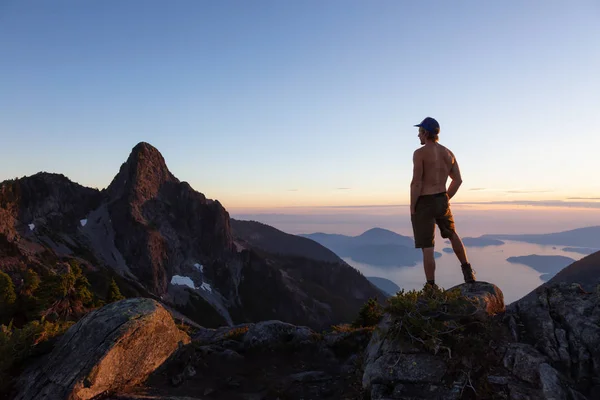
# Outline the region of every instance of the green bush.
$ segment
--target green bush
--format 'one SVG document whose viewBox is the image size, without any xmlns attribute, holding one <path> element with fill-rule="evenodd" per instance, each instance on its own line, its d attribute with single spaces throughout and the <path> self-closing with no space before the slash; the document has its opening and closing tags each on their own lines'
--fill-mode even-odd
<svg viewBox="0 0 600 400">
<path fill-rule="evenodd" d="M 0 322 L 10 319 L 13 313 L 14 309 L 15 302 L 17 298 L 14 285 L 12 280 L 10 276 L 4 272 L 0 271 Z"/>
<path fill-rule="evenodd" d="M 10 276 L 4 272 L 0 271 L 0 307 L 5 307 L 12 306 L 16 300 L 16 296 L 15 289 L 13 282 Z"/>
<path fill-rule="evenodd" d="M 376 298 L 371 298 L 360 308 L 359 314 L 356 320 L 352 323 L 352 327 L 357 328 L 365 327 L 369 327 L 377 325 L 381 319 L 383 315 L 383 308 L 378 302 Z"/>
<path fill-rule="evenodd" d="M 484 320 L 473 318 L 474 314 L 478 309 L 477 300 L 465 297 L 458 288 L 450 291 L 429 289 L 422 291 L 407 291 L 402 290 L 388 300 L 386 310 L 393 317 L 389 332 L 392 339 L 403 341 L 407 341 L 434 354 L 440 354 L 446 358 L 450 373 L 457 379 L 467 378 L 471 389 L 477 398 L 496 398 L 490 391 L 486 376 L 499 361 L 498 356 L 491 349 L 490 345 L 494 342 L 503 340 L 503 327 L 491 317 Z"/>
<path fill-rule="evenodd" d="M 397 337 L 407 338 L 414 342 L 421 343 L 426 349 L 436 353 L 443 349 L 451 355 L 451 347 L 455 340 L 460 338 L 464 335 L 467 325 L 475 322 L 468 319 L 476 310 L 474 301 L 462 295 L 460 290 L 447 291 L 438 289 L 428 289 L 424 291 L 406 291 L 402 290 L 388 299 L 388 305 L 386 309 L 394 318 L 395 323 L 392 328 Z"/>
<path fill-rule="evenodd" d="M 63 334 L 73 323 L 71 322 L 63 322 L 53 323 L 42 319 L 41 321 L 31 321 L 21 328 L 16 328 L 11 325 L 0 325 L 0 362 L 0 394 L 6 394 L 9 389 L 12 382 L 12 377 L 17 377 L 25 361 L 30 357 L 39 355 L 48 352 L 51 348 L 51 339 Z"/>
<path fill-rule="evenodd" d="M 39 287 L 41 281 L 37 273 L 30 269 L 26 269 L 23 275 L 24 287 L 23 285 L 22 293 L 33 294 Z"/>
<path fill-rule="evenodd" d="M 90 290 L 90 284 L 76 261 L 71 260 L 69 271 L 58 274 L 48 274 L 42 281 L 36 294 L 39 298 L 39 310 L 42 315 L 50 315 L 54 313 L 62 318 L 66 318 L 72 315 L 76 317 L 80 316 L 87 311 L 85 307 L 92 307 L 94 304 L 94 298 Z"/>
<path fill-rule="evenodd" d="M 110 303 L 125 299 L 126 298 L 122 295 L 116 282 L 113 277 L 111 281 L 106 298 L 106 303 Z"/>
</svg>

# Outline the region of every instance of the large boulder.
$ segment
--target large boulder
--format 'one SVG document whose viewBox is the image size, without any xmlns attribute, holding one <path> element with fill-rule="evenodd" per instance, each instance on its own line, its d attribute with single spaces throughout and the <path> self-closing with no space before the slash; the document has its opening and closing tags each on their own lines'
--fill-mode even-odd
<svg viewBox="0 0 600 400">
<path fill-rule="evenodd" d="M 88 314 L 66 332 L 46 359 L 24 372 L 17 384 L 17 400 L 25 400 L 43 398 L 47 400 L 72 399 L 77 400 L 90 399 L 104 392 L 118 390 L 133 386 L 145 380 L 147 376 L 163 363 L 179 346 L 190 342 L 190 338 L 176 327 L 170 314 L 156 301 L 143 298 L 134 298 L 113 303 Z"/>
<path fill-rule="evenodd" d="M 472 299 L 476 302 L 473 309 L 473 317 L 480 320 L 484 320 L 490 316 L 491 316 L 505 312 L 505 307 L 503 293 L 496 285 L 482 281 L 478 281 L 473 283 L 458 285 L 447 290 L 459 290 L 463 296 Z"/>
</svg>

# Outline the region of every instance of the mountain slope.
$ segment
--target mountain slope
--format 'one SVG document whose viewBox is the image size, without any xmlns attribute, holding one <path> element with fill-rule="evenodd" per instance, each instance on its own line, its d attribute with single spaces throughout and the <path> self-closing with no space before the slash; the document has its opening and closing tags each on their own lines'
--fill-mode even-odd
<svg viewBox="0 0 600 400">
<path fill-rule="evenodd" d="M 579 283 L 585 289 L 593 292 L 600 283 L 600 251 L 583 258 L 571 264 L 563 269 L 547 282 L 547 285 L 561 282 L 570 283 Z"/>
<path fill-rule="evenodd" d="M 233 237 L 248 244 L 251 247 L 260 249 L 275 254 L 282 254 L 294 256 L 299 256 L 329 262 L 343 262 L 337 255 L 327 248 L 312 240 L 304 237 L 288 234 L 268 225 L 254 221 L 248 221 L 231 219 L 230 221 Z"/>
<path fill-rule="evenodd" d="M 380 277 L 367 277 L 367 279 L 377 286 L 380 289 L 391 296 L 395 295 L 395 294 L 402 289 L 392 281 L 388 279 Z"/>
</svg>

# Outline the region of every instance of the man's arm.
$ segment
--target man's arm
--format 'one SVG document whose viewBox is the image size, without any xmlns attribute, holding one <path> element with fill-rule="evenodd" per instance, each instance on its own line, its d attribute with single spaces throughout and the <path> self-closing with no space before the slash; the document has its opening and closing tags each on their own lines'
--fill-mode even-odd
<svg viewBox="0 0 600 400">
<path fill-rule="evenodd" d="M 462 180 L 460 170 L 456 158 L 453 157 L 453 164 L 448 176 L 452 179 L 451 183 L 448 188 L 447 192 L 450 199 L 456 194 L 458 190 L 462 183 Z"/>
<path fill-rule="evenodd" d="M 411 214 L 414 214 L 416 211 L 416 203 L 421 193 L 423 185 L 422 178 L 423 180 L 423 160 L 419 152 L 415 150 L 413 157 L 413 176 L 410 187 L 411 187 L 410 206 Z"/>
</svg>

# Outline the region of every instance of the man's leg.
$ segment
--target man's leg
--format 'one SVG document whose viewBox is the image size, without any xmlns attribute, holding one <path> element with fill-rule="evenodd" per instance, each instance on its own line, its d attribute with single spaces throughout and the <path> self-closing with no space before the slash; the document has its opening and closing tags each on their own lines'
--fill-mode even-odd
<svg viewBox="0 0 600 400">
<path fill-rule="evenodd" d="M 461 265 L 467 264 L 468 262 L 466 251 L 461 239 L 457 233 L 453 232 L 449 239 L 452 245 L 453 250 L 459 261 L 460 261 Z"/>
<path fill-rule="evenodd" d="M 467 258 L 466 251 L 461 239 L 456 232 L 453 232 L 449 239 L 451 241 L 454 252 L 461 264 L 461 269 L 463 273 L 464 280 L 467 284 L 475 281 L 475 274 Z"/>
<path fill-rule="evenodd" d="M 435 266 L 434 247 L 430 247 L 426 248 L 422 248 L 423 255 L 424 269 L 427 282 L 434 282 L 435 278 Z"/>
<path fill-rule="evenodd" d="M 473 270 L 467 259 L 466 251 L 461 239 L 456 232 L 453 218 L 449 203 L 448 196 L 444 197 L 441 197 L 439 201 L 438 208 L 439 213 L 436 218 L 436 222 L 440 228 L 441 236 L 450 240 L 452 245 L 453 250 L 460 262 L 465 283 L 470 283 L 475 281 L 475 275 Z"/>
</svg>

